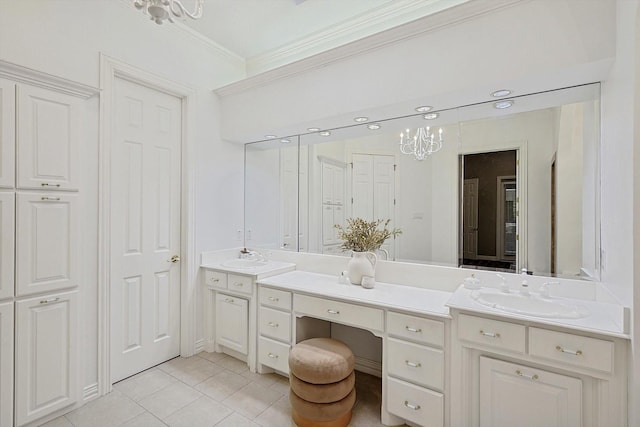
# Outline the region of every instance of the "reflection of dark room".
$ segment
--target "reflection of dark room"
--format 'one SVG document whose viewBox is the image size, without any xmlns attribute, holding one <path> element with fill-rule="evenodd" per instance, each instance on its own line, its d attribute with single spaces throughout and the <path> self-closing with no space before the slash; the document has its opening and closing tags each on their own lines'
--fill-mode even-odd
<svg viewBox="0 0 640 427">
<path fill-rule="evenodd" d="M 478 178 L 479 182 L 478 195 L 478 222 L 477 253 L 481 256 L 496 256 L 496 228 L 497 206 L 497 176 L 516 176 L 516 150 L 464 155 L 464 179 Z"/>
</svg>

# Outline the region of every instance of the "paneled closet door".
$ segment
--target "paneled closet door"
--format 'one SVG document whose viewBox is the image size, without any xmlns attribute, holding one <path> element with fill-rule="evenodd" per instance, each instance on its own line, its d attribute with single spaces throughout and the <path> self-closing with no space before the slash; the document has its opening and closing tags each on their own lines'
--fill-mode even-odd
<svg viewBox="0 0 640 427">
<path fill-rule="evenodd" d="M 15 387 L 16 407 L 16 425 L 20 426 L 33 421 L 76 402 L 78 397 L 77 369 L 77 330 L 78 326 L 77 315 L 77 291 L 65 293 L 52 294 L 16 302 L 16 358 L 15 363 L 16 383 Z"/>
<path fill-rule="evenodd" d="M 0 303 L 0 426 L 9 426 L 13 425 L 13 377 L 14 367 L 13 363 L 14 337 L 14 313 L 13 302 Z"/>
<path fill-rule="evenodd" d="M 79 140 L 81 133 L 81 100 L 75 97 L 44 89 L 20 84 L 17 89 L 17 147 L 17 187 L 62 190 L 77 190 L 79 186 L 78 152 L 80 147 Z"/>
<path fill-rule="evenodd" d="M 0 79 L 0 187 L 13 188 L 15 185 L 15 112 L 16 108 L 15 101 L 15 83 L 10 81 Z"/>
<path fill-rule="evenodd" d="M 15 230 L 14 213 L 14 193 L 9 191 L 0 191 L 0 300 L 7 298 L 13 297 L 14 293 L 14 234 Z"/>
<path fill-rule="evenodd" d="M 77 206 L 78 198 L 76 194 L 44 192 L 42 193 L 17 193 L 16 246 L 16 295 L 21 296 L 77 286 L 78 234 L 78 225 Z"/>
</svg>

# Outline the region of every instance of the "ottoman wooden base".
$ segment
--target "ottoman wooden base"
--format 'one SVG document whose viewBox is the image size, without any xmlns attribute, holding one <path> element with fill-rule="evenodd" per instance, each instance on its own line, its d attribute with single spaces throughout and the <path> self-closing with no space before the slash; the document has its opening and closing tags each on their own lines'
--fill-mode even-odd
<svg viewBox="0 0 640 427">
<path fill-rule="evenodd" d="M 351 419 L 352 415 L 352 411 L 350 410 L 342 416 L 336 419 L 328 421 L 316 421 L 307 419 L 301 416 L 297 413 L 295 409 L 292 409 L 292 418 L 295 424 L 299 427 L 347 427 Z"/>
<path fill-rule="evenodd" d="M 351 411 L 355 403 L 356 397 L 357 396 L 354 388 L 346 397 L 338 401 L 330 403 L 318 403 L 310 402 L 300 398 L 292 391 L 290 391 L 290 402 L 292 407 L 298 414 L 306 419 L 317 421 L 328 421 L 342 417 L 346 413 Z"/>
<path fill-rule="evenodd" d="M 344 379 L 335 383 L 325 384 L 313 384 L 305 382 L 298 378 L 292 373 L 290 375 L 290 388 L 297 396 L 307 401 L 315 403 L 329 403 L 341 400 L 347 396 L 354 388 L 355 382 L 355 376 L 352 371 L 351 374 Z"/>
</svg>

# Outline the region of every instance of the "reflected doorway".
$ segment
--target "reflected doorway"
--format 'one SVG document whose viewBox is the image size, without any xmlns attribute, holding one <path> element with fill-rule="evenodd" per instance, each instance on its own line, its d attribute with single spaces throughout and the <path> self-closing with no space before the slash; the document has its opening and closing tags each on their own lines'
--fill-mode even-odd
<svg viewBox="0 0 640 427">
<path fill-rule="evenodd" d="M 468 154 L 460 156 L 463 184 L 461 188 L 461 220 L 462 234 L 459 264 L 465 267 L 500 270 L 501 271 L 515 271 L 518 242 L 517 225 L 517 150 L 502 151 Z"/>
</svg>

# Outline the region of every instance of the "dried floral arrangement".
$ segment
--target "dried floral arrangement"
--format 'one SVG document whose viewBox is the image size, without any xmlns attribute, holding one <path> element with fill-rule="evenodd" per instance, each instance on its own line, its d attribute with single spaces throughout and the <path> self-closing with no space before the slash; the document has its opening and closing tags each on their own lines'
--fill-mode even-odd
<svg viewBox="0 0 640 427">
<path fill-rule="evenodd" d="M 348 218 L 346 227 L 336 224 L 335 226 L 338 230 L 338 237 L 344 241 L 340 247 L 344 251 L 349 250 L 359 252 L 375 251 L 379 249 L 388 238 L 403 233 L 398 227 L 391 230 L 387 228 L 391 220 L 390 219 L 384 220 L 380 219 L 372 221 L 367 221 L 361 218 Z M 378 228 L 382 224 L 382 228 Z"/>
</svg>

